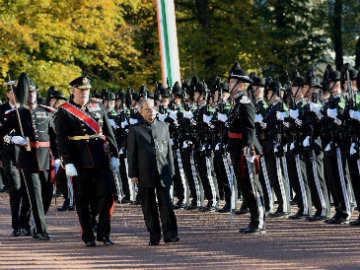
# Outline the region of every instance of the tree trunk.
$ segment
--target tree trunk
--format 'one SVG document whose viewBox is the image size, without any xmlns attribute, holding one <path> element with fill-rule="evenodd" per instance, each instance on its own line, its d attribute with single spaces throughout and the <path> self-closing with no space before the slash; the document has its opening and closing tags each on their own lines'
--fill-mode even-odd
<svg viewBox="0 0 360 270">
<path fill-rule="evenodd" d="M 335 1 L 334 10 L 334 14 L 333 19 L 334 17 L 333 26 L 333 37 L 335 56 L 335 62 L 337 70 L 341 70 L 343 63 L 342 32 L 342 12 L 343 4 L 342 0 L 337 0 Z"/>
</svg>

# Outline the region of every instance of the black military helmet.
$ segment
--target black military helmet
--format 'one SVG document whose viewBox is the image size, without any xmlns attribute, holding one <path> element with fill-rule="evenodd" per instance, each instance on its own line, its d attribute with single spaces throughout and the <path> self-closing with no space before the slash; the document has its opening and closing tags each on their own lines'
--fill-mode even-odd
<svg viewBox="0 0 360 270">
<path fill-rule="evenodd" d="M 91 85 L 92 78 L 89 76 L 81 76 L 68 83 L 71 85 L 69 86 L 75 87 L 79 89 L 91 89 L 92 86 Z"/>
<path fill-rule="evenodd" d="M 349 77 L 351 81 L 356 80 L 358 73 L 359 72 L 354 69 L 353 69 L 349 63 L 345 63 L 347 64 L 344 64 L 341 70 L 341 81 L 343 81 L 347 80 L 346 70 L 347 71 L 349 72 Z"/>
<path fill-rule="evenodd" d="M 184 96 L 184 92 L 182 88 L 180 86 L 179 82 L 175 82 L 175 83 L 172 90 L 172 94 L 173 94 L 178 97 L 182 97 L 181 98 Z"/>
<path fill-rule="evenodd" d="M 47 91 L 47 99 L 51 99 L 52 98 L 55 91 L 56 91 L 58 90 L 54 87 L 56 86 L 50 86 L 48 90 Z"/>
<path fill-rule="evenodd" d="M 320 89 L 324 88 L 323 87 L 322 85 L 322 81 L 320 77 L 315 75 L 314 78 L 314 83 L 313 87 Z"/>
<path fill-rule="evenodd" d="M 229 74 L 228 81 L 230 81 L 230 79 L 238 79 L 238 80 L 251 83 L 252 81 L 249 76 L 248 72 L 245 70 L 241 69 L 240 64 L 237 62 L 235 62 L 231 69 Z"/>
<path fill-rule="evenodd" d="M 168 86 L 168 88 L 163 88 L 161 92 L 161 96 L 164 98 L 170 98 L 171 94 L 171 90 Z"/>
<path fill-rule="evenodd" d="M 110 100 L 116 100 L 116 96 L 114 92 L 110 91 L 108 91 L 107 99 Z"/>
<path fill-rule="evenodd" d="M 153 91 L 152 91 L 148 89 L 146 91 L 146 98 L 149 99 L 154 99 L 154 95 Z"/>
<path fill-rule="evenodd" d="M 107 100 L 108 98 L 108 90 L 105 88 L 104 87 L 101 91 L 100 95 L 103 100 Z"/>
<path fill-rule="evenodd" d="M 309 68 L 305 76 L 304 81 L 304 85 L 307 85 L 314 86 L 316 82 L 315 81 L 315 77 L 313 68 L 311 68 L 313 67 Z"/>
<path fill-rule="evenodd" d="M 220 85 L 222 89 L 223 94 L 225 91 L 225 93 L 229 93 L 229 87 L 227 83 L 221 83 Z"/>
<path fill-rule="evenodd" d="M 121 88 L 118 92 L 117 95 L 117 99 L 121 99 L 123 101 L 125 98 L 125 94 L 126 94 L 124 90 L 124 89 Z"/>
<path fill-rule="evenodd" d="M 67 99 L 62 91 L 58 90 L 55 90 L 53 93 L 53 98 L 65 100 L 67 100 Z"/>
<path fill-rule="evenodd" d="M 98 90 L 94 90 L 92 94 L 92 97 L 95 98 L 100 99 L 101 97 L 101 96 Z"/>
<path fill-rule="evenodd" d="M 192 93 L 194 93 L 194 87 L 195 89 L 197 85 L 200 81 L 198 77 L 196 76 L 194 76 L 191 81 L 190 84 L 189 89 L 190 87 L 189 91 Z"/>
<path fill-rule="evenodd" d="M 266 85 L 266 78 L 264 78 L 260 77 L 255 74 L 252 78 L 253 82 L 253 84 L 251 85 L 256 86 L 265 87 Z"/>
<path fill-rule="evenodd" d="M 304 84 L 304 79 L 297 70 L 295 70 L 292 77 L 292 86 L 295 87 L 302 87 Z"/>
<path fill-rule="evenodd" d="M 132 95 L 132 99 L 136 100 L 137 101 L 141 100 L 140 99 L 140 95 L 138 91 L 134 90 L 133 89 Z"/>
<path fill-rule="evenodd" d="M 145 97 L 147 93 L 148 89 L 145 84 L 142 84 L 140 88 L 139 89 L 139 96 L 141 97 Z"/>
</svg>

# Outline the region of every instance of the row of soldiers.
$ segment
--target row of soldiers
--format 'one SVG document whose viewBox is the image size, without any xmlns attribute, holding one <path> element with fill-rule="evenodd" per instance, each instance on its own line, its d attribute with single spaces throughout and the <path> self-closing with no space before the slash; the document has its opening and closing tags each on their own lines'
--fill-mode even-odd
<svg viewBox="0 0 360 270">
<path fill-rule="evenodd" d="M 231 158 L 228 154 L 234 149 L 241 133 L 235 129 L 243 129 L 232 124 L 240 117 L 255 127 L 256 136 L 253 145 L 257 154 L 254 165 L 259 178 L 259 191 L 262 196 L 264 214 L 271 217 L 288 217 L 292 219 L 305 219 L 311 221 L 324 221 L 332 224 L 349 223 L 353 206 L 359 202 L 360 188 L 357 180 L 359 176 L 358 114 L 359 98 L 357 92 L 359 79 L 358 72 L 346 64 L 341 71 L 333 70 L 329 65 L 321 78 L 315 75 L 312 67 L 303 77 L 297 71 L 282 85 L 277 78 L 262 78 L 253 73 L 249 75 L 236 63 L 229 74 L 241 74 L 235 79 L 249 84 L 244 94 L 243 103 L 250 102 L 255 106 L 255 119 L 246 119 L 248 115 L 239 114 L 230 103 L 236 99 L 231 93 L 232 87 L 217 78 L 209 89 L 204 82 L 195 77 L 190 82 L 184 81 L 181 88 L 177 82 L 172 88 L 157 84 L 155 95 L 143 85 L 138 92 L 131 89 L 127 92 L 120 90 L 118 95 L 103 92 L 105 100 L 109 100 L 109 117 L 113 119 L 113 126 L 121 152 L 120 165 L 123 202 L 138 203 L 136 188 L 126 176 L 126 133 L 129 127 L 138 122 L 137 102 L 148 95 L 155 99 L 158 109 L 158 119 L 169 123 L 171 133 L 176 169 L 174 177 L 174 194 L 178 199 L 174 207 L 192 210 L 227 212 L 237 208 L 237 203 L 240 196 L 243 178 L 249 177 L 247 171 L 237 172 L 237 168 L 241 164 L 234 164 L 234 156 L 244 156 L 242 152 L 234 153 Z M 237 214 L 249 213 L 250 204 L 243 195 L 243 203 Z M 297 204 L 298 212 L 290 216 L 290 204 Z M 330 219 L 330 204 L 332 200 L 335 206 L 335 215 Z M 360 225 L 360 219 L 350 222 L 350 225 Z M 219 209 L 221 199 L 225 199 L 225 205 Z"/>
</svg>

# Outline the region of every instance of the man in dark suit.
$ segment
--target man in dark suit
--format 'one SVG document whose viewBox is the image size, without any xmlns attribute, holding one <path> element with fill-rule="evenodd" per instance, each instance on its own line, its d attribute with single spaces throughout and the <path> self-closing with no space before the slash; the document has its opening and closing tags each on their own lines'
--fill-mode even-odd
<svg viewBox="0 0 360 270">
<path fill-rule="evenodd" d="M 154 100 L 153 92 L 147 91 L 147 97 L 140 102 L 140 112 L 144 120 L 137 125 L 130 128 L 127 140 L 128 156 L 129 176 L 136 185 L 138 183 L 142 208 L 147 229 L 150 233 L 150 240 L 149 245 L 158 245 L 161 238 L 161 233 L 158 210 L 159 209 L 165 243 L 179 241 L 177 234 L 177 225 L 172 202 L 170 195 L 170 189 L 173 179 L 174 165 L 168 124 L 162 122 L 155 119 Z M 156 201 L 156 195 L 158 200 L 158 208 Z"/>
</svg>

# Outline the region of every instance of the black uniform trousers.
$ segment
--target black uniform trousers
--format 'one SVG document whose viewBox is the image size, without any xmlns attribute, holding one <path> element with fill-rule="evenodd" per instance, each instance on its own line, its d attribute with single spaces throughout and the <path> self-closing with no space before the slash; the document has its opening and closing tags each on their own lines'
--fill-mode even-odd
<svg viewBox="0 0 360 270">
<path fill-rule="evenodd" d="M 5 174 L 5 172 L 3 168 L 0 168 L 0 191 L 4 191 L 8 190 L 8 187 L 7 178 Z"/>
<path fill-rule="evenodd" d="M 216 206 L 219 202 L 219 196 L 218 187 L 217 183 L 216 176 L 213 169 L 213 154 L 208 154 L 204 151 L 196 151 L 194 155 L 198 173 L 202 183 L 204 190 L 205 196 L 208 201 L 208 205 Z"/>
<path fill-rule="evenodd" d="M 125 162 L 126 154 L 120 154 L 119 159 L 120 163 L 120 167 L 119 169 L 121 182 L 125 200 L 130 200 L 130 193 L 128 179 L 127 174 L 127 170 Z"/>
<path fill-rule="evenodd" d="M 195 163 L 195 160 L 192 149 L 183 149 L 181 153 L 184 170 L 189 187 L 192 199 L 190 203 L 193 206 L 203 206 L 204 204 L 204 189 L 202 184 L 198 176 Z"/>
<path fill-rule="evenodd" d="M 351 214 L 350 204 L 349 199 L 347 188 L 347 179 L 345 176 L 345 171 L 346 161 L 343 154 L 340 152 L 339 160 L 337 154 L 338 156 L 337 148 L 332 149 L 332 150 L 324 152 L 324 160 L 325 176 L 327 183 L 328 189 L 333 199 L 335 207 L 336 215 L 345 218 L 350 218 Z M 340 174 L 344 176 L 344 182 L 340 179 Z M 343 168 L 341 172 L 339 165 L 340 163 Z M 339 162 L 341 158 L 341 163 Z"/>
<path fill-rule="evenodd" d="M 40 234 L 48 233 L 48 230 L 45 218 L 45 216 L 50 206 L 53 192 L 53 185 L 50 181 L 50 171 L 42 171 L 35 173 L 24 169 L 25 178 L 29 193 L 32 211 L 35 223 L 36 228 L 36 232 Z"/>
<path fill-rule="evenodd" d="M 290 213 L 291 209 L 290 208 L 290 201 L 288 189 L 289 189 L 287 180 L 284 173 L 283 168 L 281 157 L 276 157 L 272 149 L 268 151 L 264 153 L 264 154 L 269 180 L 272 187 L 276 196 L 278 205 L 276 212 L 281 212 Z"/>
<path fill-rule="evenodd" d="M 139 191 L 141 198 L 141 204 L 145 222 L 147 229 L 150 234 L 150 241 L 159 241 L 161 238 L 161 229 L 159 219 L 159 215 L 158 211 L 160 212 L 160 216 L 162 227 L 164 239 L 177 238 L 177 225 L 176 218 L 174 213 L 173 204 L 170 195 L 170 187 L 159 187 L 153 188 L 143 187 L 139 187 Z M 157 196 L 158 203 L 155 201 Z"/>
<path fill-rule="evenodd" d="M 324 168 L 324 155 L 322 151 L 312 150 L 314 151 L 309 151 L 305 152 L 303 156 L 306 167 L 307 178 L 308 180 L 311 193 L 312 201 L 316 211 L 315 215 L 320 216 L 329 216 L 330 212 L 329 195 L 328 190 L 325 179 Z M 314 170 L 316 170 L 317 178 L 314 174 Z"/>
<path fill-rule="evenodd" d="M 26 229 L 30 230 L 30 219 L 31 211 L 27 191 L 25 184 L 25 180 L 22 173 L 18 170 L 12 160 L 3 159 L 3 165 L 4 171 L 7 181 L 9 185 L 9 191 L 11 212 L 12 220 L 12 228 L 15 230 Z"/>
<path fill-rule="evenodd" d="M 351 156 L 348 158 L 349 164 L 349 169 L 350 177 L 352 185 L 354 195 L 356 203 L 358 207 L 358 211 L 360 212 L 360 180 L 359 167 L 357 163 L 358 157 L 357 155 L 353 155 L 355 156 Z"/>
<path fill-rule="evenodd" d="M 173 177 L 175 193 L 180 203 L 188 204 L 189 192 L 188 182 L 185 175 L 183 162 L 181 154 L 180 149 L 176 150 L 174 148 L 173 152 L 175 171 L 175 173 Z"/>
<path fill-rule="evenodd" d="M 295 153 L 288 152 L 287 156 L 288 174 L 289 172 L 290 183 L 295 193 L 295 198 L 299 209 L 298 212 L 300 215 L 304 215 L 308 216 L 312 215 L 312 203 L 311 194 L 309 186 L 306 172 L 306 168 L 305 164 L 301 155 L 299 153 L 299 159 L 297 164 L 296 160 Z M 302 179 L 299 178 L 298 169 Z"/>
<path fill-rule="evenodd" d="M 112 196 L 113 179 L 112 173 L 108 167 L 102 167 L 98 168 L 77 168 L 78 176 L 72 178 L 72 182 L 74 191 L 76 210 L 77 211 L 82 231 L 82 238 L 84 242 L 92 241 L 94 238 L 92 227 L 93 210 L 89 208 L 96 208 L 96 210 L 99 214 L 97 233 L 97 240 L 101 241 L 104 237 L 106 238 L 110 236 L 110 221 L 114 200 Z"/>
<path fill-rule="evenodd" d="M 250 226 L 255 227 L 265 228 L 265 216 L 263 194 L 262 189 L 257 174 L 253 173 L 253 179 L 250 179 L 247 169 L 246 163 L 244 167 L 240 158 L 238 159 L 233 159 L 234 172 L 237 177 L 239 181 L 240 188 L 242 192 L 243 197 L 246 202 L 250 212 L 250 220 L 251 218 Z"/>
<path fill-rule="evenodd" d="M 225 194 L 224 195 L 226 206 L 230 207 L 231 203 L 231 174 L 229 166 L 225 154 L 224 154 L 219 151 L 215 151 L 214 158 L 214 169 L 216 176 L 218 184 L 219 190 L 219 195 L 221 199 L 221 193 Z"/>
</svg>

